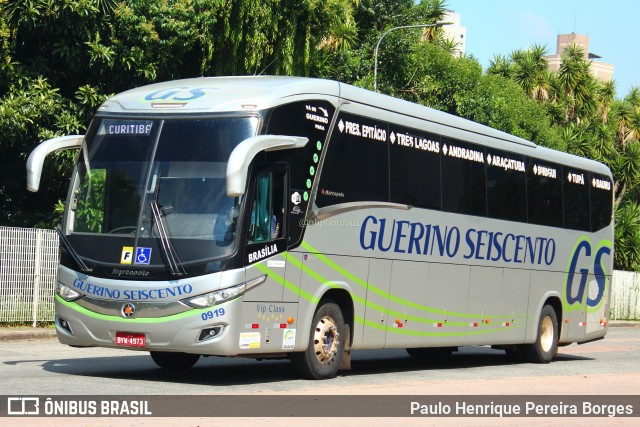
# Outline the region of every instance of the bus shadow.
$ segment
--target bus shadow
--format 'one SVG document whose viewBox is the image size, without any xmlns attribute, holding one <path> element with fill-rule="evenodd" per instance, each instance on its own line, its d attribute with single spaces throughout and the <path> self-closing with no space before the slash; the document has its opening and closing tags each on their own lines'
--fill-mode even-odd
<svg viewBox="0 0 640 427">
<path fill-rule="evenodd" d="M 67 359 L 46 362 L 41 365 L 45 371 L 66 375 L 126 380 L 168 382 L 199 385 L 223 386 L 227 385 L 247 385 L 259 383 L 273 383 L 292 380 L 295 376 L 288 360 L 271 360 L 257 361 L 253 359 L 232 359 L 220 357 L 202 357 L 193 368 L 182 371 L 173 371 L 160 368 L 152 360 L 149 356 L 127 356 L 126 358 L 106 357 Z"/>
<path fill-rule="evenodd" d="M 293 381 L 299 378 L 290 362 L 286 359 L 257 361 L 253 359 L 214 357 L 202 357 L 194 367 L 185 371 L 170 371 L 157 367 L 148 355 L 139 356 L 80 358 L 45 361 L 41 365 L 46 371 L 64 375 L 142 381 L 165 382 L 210 386 L 252 385 Z M 352 371 L 340 372 L 338 376 L 356 376 L 421 371 L 450 370 L 526 364 L 526 362 L 515 361 L 506 357 L 503 351 L 480 347 L 463 348 L 445 360 L 429 360 L 412 358 L 403 350 L 376 350 L 354 351 L 352 359 Z M 560 354 L 554 363 L 594 360 L 589 357 Z"/>
<path fill-rule="evenodd" d="M 515 360 L 506 356 L 504 351 L 496 350 L 486 347 L 463 347 L 446 359 L 423 359 L 411 357 L 403 350 L 395 350 L 386 357 L 382 352 L 378 358 L 354 359 L 352 363 L 352 370 L 348 375 L 365 375 L 401 372 L 440 370 L 453 370 L 499 366 L 524 365 L 529 363 L 521 360 Z M 593 360 L 592 358 L 567 354 L 559 354 L 553 363 L 573 361 L 584 361 Z"/>
</svg>

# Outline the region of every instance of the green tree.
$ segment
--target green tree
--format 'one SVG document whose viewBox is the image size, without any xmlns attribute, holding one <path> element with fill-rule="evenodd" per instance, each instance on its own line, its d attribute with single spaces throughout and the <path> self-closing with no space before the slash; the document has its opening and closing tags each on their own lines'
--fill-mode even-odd
<svg viewBox="0 0 640 427">
<path fill-rule="evenodd" d="M 529 99 L 527 95 L 516 82 L 498 75 L 485 75 L 473 90 L 457 95 L 457 114 L 469 119 L 515 135 L 534 142 L 541 145 L 557 149 L 566 149 L 566 144 L 562 139 L 557 128 L 552 126 L 544 108 L 533 100 Z"/>
<path fill-rule="evenodd" d="M 636 271 L 640 270 L 640 204 L 635 201 L 630 201 L 617 208 L 615 214 L 615 221 L 616 225 L 615 232 L 615 245 L 614 258 L 615 268 L 619 269 Z"/>
</svg>

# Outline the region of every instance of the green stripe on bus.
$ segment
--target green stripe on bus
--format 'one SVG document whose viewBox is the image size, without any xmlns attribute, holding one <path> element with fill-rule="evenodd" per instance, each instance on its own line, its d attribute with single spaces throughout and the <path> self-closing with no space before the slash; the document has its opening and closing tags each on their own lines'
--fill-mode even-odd
<svg viewBox="0 0 640 427">
<path fill-rule="evenodd" d="M 407 320 L 411 320 L 422 323 L 434 323 L 442 320 L 438 320 L 410 315 L 393 310 L 389 310 L 385 307 L 368 300 L 357 295 L 352 292 L 351 296 L 354 301 L 362 305 L 377 311 L 380 312 L 386 311 L 389 315 L 393 315 L 395 317 L 400 317 Z M 313 270 L 296 259 L 292 257 L 289 257 L 288 262 L 292 264 L 321 284 L 327 284 L 327 282 L 331 288 L 331 281 Z M 454 326 L 459 326 L 466 325 L 468 322 L 447 322 L 447 324 Z"/>
<path fill-rule="evenodd" d="M 600 301 L 596 307 L 589 307 L 587 304 L 587 313 L 593 313 L 599 311 L 605 301 L 608 289 L 610 286 L 610 281 L 607 276 L 608 272 L 606 270 L 604 265 L 602 265 L 602 258 L 601 261 L 601 267 L 605 273 L 605 288 L 603 291 L 603 296 Z M 602 240 L 596 248 L 594 253 L 598 253 L 602 247 L 607 247 L 611 249 L 613 245 L 610 240 Z"/>
<path fill-rule="evenodd" d="M 356 276 L 331 260 L 305 241 L 300 245 L 313 254 L 323 263 L 346 278 L 364 288 L 369 290 L 378 295 L 384 298 L 402 305 L 419 310 L 444 315 L 458 317 L 465 317 L 482 318 L 483 316 L 479 314 L 454 312 L 418 304 L 390 294 L 372 285 L 368 282 Z M 512 315 L 489 315 L 485 314 L 484 317 L 497 318 L 512 318 Z M 526 315 L 522 314 L 516 317 L 526 317 Z"/>
<path fill-rule="evenodd" d="M 193 316 L 199 315 L 212 309 L 211 307 L 203 309 L 195 309 L 180 313 L 163 317 L 151 318 L 138 318 L 126 319 L 119 316 L 106 315 L 94 312 L 73 302 L 66 301 L 56 294 L 55 296 L 56 301 L 68 308 L 78 312 L 86 316 L 100 320 L 114 322 L 133 324 L 148 324 L 161 323 L 169 321 L 179 320 Z"/>
<path fill-rule="evenodd" d="M 254 266 L 284 287 L 289 290 L 303 298 L 315 304 L 319 303 L 319 298 L 312 295 L 303 290 L 299 287 L 287 280 L 283 277 L 267 267 L 264 263 L 258 263 L 253 265 Z M 291 259 L 284 254 L 285 259 Z"/>
</svg>

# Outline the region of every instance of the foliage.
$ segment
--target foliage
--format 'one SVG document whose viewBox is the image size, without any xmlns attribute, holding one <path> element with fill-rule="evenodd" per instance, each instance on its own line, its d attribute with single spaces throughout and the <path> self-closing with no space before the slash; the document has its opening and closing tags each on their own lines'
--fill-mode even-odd
<svg viewBox="0 0 640 427">
<path fill-rule="evenodd" d="M 640 204 L 635 201 L 629 201 L 621 206 L 616 210 L 615 217 L 616 226 L 615 235 L 616 249 L 614 253 L 616 268 L 626 270 L 637 270 L 640 263 Z"/>
<path fill-rule="evenodd" d="M 560 135 L 559 130 L 551 125 L 544 108 L 533 100 L 529 99 L 517 83 L 498 75 L 486 75 L 473 90 L 465 96 L 459 96 L 457 113 L 461 116 L 487 125 L 548 147 L 565 150 L 566 146 Z"/>
<path fill-rule="evenodd" d="M 39 195 L 26 193 L 24 164 L 28 155 L 40 141 L 59 135 L 83 133 L 99 105 L 112 94 L 151 82 L 204 75 L 282 74 L 331 78 L 373 90 L 374 48 L 385 32 L 399 26 L 442 23 L 448 6 L 443 0 L 179 0 L 0 0 L 0 155 L 4 165 L 0 170 L 0 215 L 4 225 L 27 226 L 51 226 L 59 219 L 74 153 L 62 152 L 47 160 Z M 473 56 L 454 57 L 455 43 L 442 37 L 442 25 L 428 28 L 390 31 L 379 44 L 377 88 L 381 92 L 474 120 L 543 145 L 601 161 L 613 170 L 617 225 L 616 232 L 616 266 L 640 271 L 640 259 L 635 252 L 640 238 L 637 213 L 640 197 L 640 88 L 636 87 L 623 97 L 616 94 L 615 82 L 600 82 L 590 75 L 590 64 L 578 44 L 566 49 L 558 73 L 548 72 L 545 59 L 546 45 L 496 55 L 485 73 Z M 86 209 L 86 227 L 91 228 L 100 221 Z"/>
<path fill-rule="evenodd" d="M 87 173 L 87 179 L 83 182 L 83 186 L 78 193 L 74 195 L 77 204 L 75 224 L 75 229 L 80 232 L 88 232 L 101 233 L 104 222 L 104 205 L 106 174 L 106 169 L 94 169 Z"/>
</svg>

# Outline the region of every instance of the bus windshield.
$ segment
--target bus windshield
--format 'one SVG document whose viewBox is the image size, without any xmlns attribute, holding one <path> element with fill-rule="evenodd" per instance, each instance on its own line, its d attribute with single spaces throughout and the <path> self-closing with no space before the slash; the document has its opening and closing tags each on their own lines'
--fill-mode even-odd
<svg viewBox="0 0 640 427">
<path fill-rule="evenodd" d="M 93 123 L 79 157 L 67 219 L 67 233 L 71 235 L 105 235 L 136 238 L 139 244 L 142 239 L 153 240 L 165 236 L 178 248 L 199 245 L 201 250 L 178 254 L 183 262 L 223 257 L 231 251 L 239 209 L 238 200 L 226 196 L 226 165 L 232 150 L 243 140 L 256 134 L 258 117 L 237 118 L 173 119 L 160 120 L 103 118 Z"/>
</svg>

